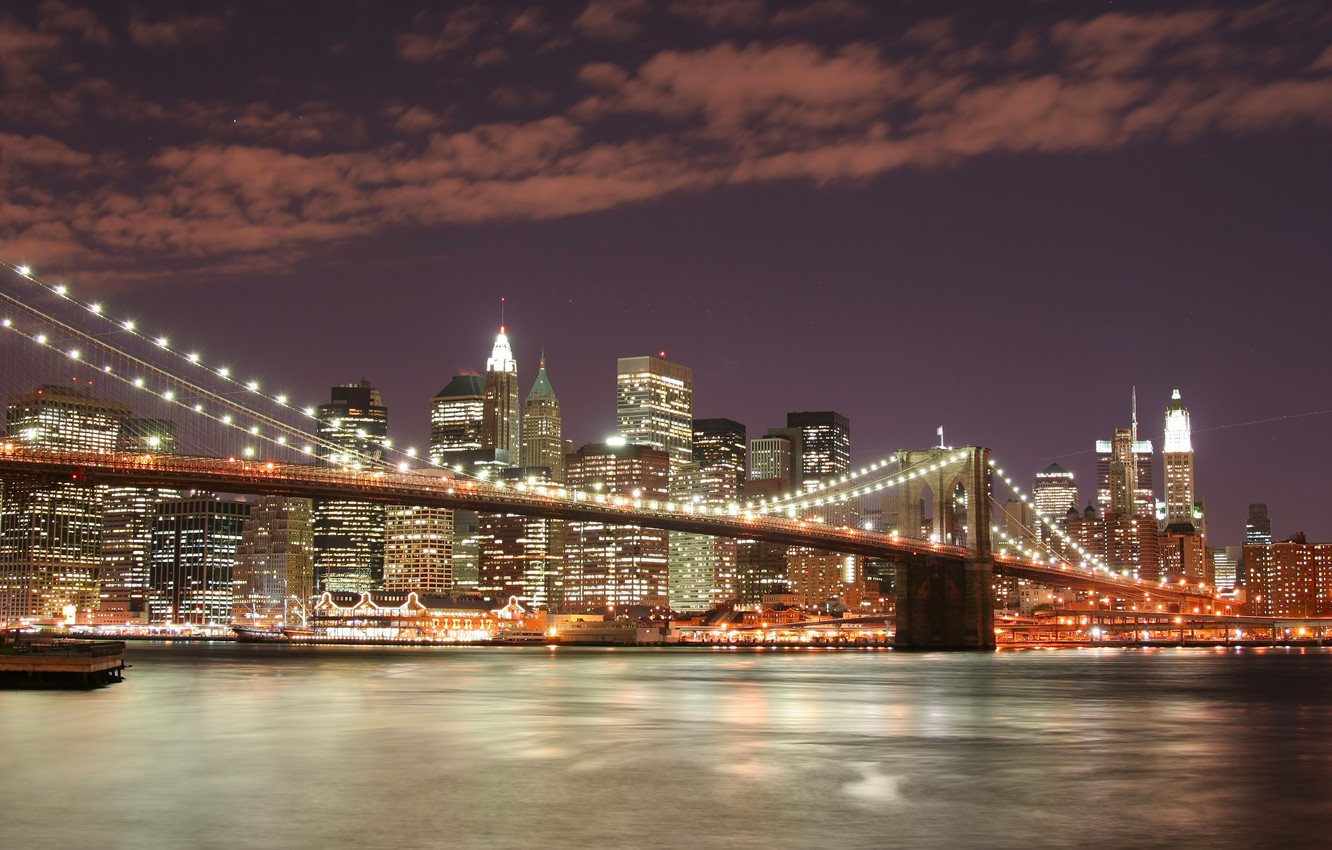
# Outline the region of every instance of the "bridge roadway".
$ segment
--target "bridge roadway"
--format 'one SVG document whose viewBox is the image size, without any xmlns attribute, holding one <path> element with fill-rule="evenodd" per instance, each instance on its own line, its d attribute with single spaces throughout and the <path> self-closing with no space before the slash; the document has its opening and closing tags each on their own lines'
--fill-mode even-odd
<svg viewBox="0 0 1332 850">
<path fill-rule="evenodd" d="M 716 536 L 751 539 L 903 562 L 965 561 L 974 555 L 965 547 L 808 521 L 763 516 L 733 508 L 709 507 L 570 490 L 562 486 L 476 481 L 435 473 L 356 470 L 291 463 L 168 455 L 74 452 L 29 447 L 0 443 L 0 479 L 82 480 L 90 484 L 162 486 L 213 491 L 430 506 L 701 533 Z M 1193 590 L 1149 584 L 1066 566 L 1040 564 L 1009 557 L 995 557 L 995 573 L 1058 586 L 1094 590 L 1124 598 L 1153 598 L 1180 602 L 1210 597 Z"/>
</svg>

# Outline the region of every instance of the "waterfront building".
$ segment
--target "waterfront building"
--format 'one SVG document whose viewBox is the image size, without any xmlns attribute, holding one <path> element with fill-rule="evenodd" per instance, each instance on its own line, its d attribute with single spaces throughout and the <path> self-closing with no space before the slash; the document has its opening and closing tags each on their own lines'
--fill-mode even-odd
<svg viewBox="0 0 1332 850">
<path fill-rule="evenodd" d="M 485 379 L 482 430 L 482 448 L 494 449 L 502 453 L 507 466 L 516 466 L 521 463 L 521 444 L 518 366 L 511 349 L 505 327 L 501 326 L 488 360 Z"/>
<path fill-rule="evenodd" d="M 483 378 L 477 375 L 460 375 L 454 377 L 431 401 L 431 430 L 430 457 L 433 464 L 453 468 L 456 463 L 454 456 L 458 453 L 482 450 L 486 384 Z"/>
<path fill-rule="evenodd" d="M 385 511 L 384 505 L 351 500 L 318 500 L 315 507 L 315 579 L 317 591 L 328 589 L 358 591 L 381 587 L 383 579 Z M 332 387 L 330 403 L 318 406 L 317 427 L 319 439 L 318 461 L 321 465 L 363 468 L 381 459 L 388 433 L 388 412 L 377 389 L 364 380 L 358 383 Z"/>
<path fill-rule="evenodd" d="M 386 510 L 384 590 L 393 593 L 416 591 L 423 594 L 448 595 L 454 591 L 453 552 L 455 541 L 455 511 L 446 508 L 406 505 L 391 505 Z"/>
<path fill-rule="evenodd" d="M 20 620 L 65 618 L 71 613 L 87 622 L 100 602 L 102 523 L 105 489 L 80 480 L 45 482 L 19 479 L 6 481 L 0 506 L 0 623 Z M 75 385 L 43 385 L 32 392 L 12 395 L 7 398 L 6 419 L 8 440 L 18 445 L 72 451 L 115 451 L 119 444 L 121 423 L 133 415 L 130 405 L 97 399 L 89 389 Z"/>
<path fill-rule="evenodd" d="M 319 637 L 348 640 L 467 642 L 494 639 L 505 626 L 519 625 L 527 629 L 545 625 L 538 619 L 528 619 L 521 606 L 513 604 L 498 607 L 476 596 L 447 597 L 410 591 L 402 592 L 376 591 L 372 592 L 325 592 L 313 606 L 309 626 Z"/>
<path fill-rule="evenodd" d="M 563 571 L 564 553 L 564 522 L 556 519 L 505 514 L 481 514 L 479 518 L 478 541 L 478 579 L 476 592 L 487 599 L 500 600 L 514 597 L 530 608 L 549 608 L 553 587 L 557 587 Z M 502 477 L 508 484 L 537 490 L 554 484 L 548 466 L 505 470 Z"/>
<path fill-rule="evenodd" d="M 667 452 L 672 468 L 692 459 L 693 435 L 692 397 L 693 371 L 688 367 L 665 360 L 663 356 L 620 357 L 617 361 L 616 401 L 617 433 L 630 445 L 646 446 Z"/>
<path fill-rule="evenodd" d="M 1325 616 L 1332 613 L 1332 543 L 1309 544 L 1302 533 L 1292 536 L 1289 540 L 1273 543 L 1244 545 L 1243 555 L 1247 576 L 1248 612 L 1262 616 L 1291 617 Z"/>
<path fill-rule="evenodd" d="M 258 625 L 286 624 L 292 603 L 307 607 L 314 593 L 314 502 L 309 499 L 263 494 L 251 507 L 237 546 L 234 576 L 235 594 L 232 613 L 232 621 Z"/>
<path fill-rule="evenodd" d="M 545 357 L 543 352 L 536 378 L 525 402 L 521 429 L 522 435 L 522 453 L 521 466 L 527 469 L 548 468 L 551 480 L 558 482 L 564 482 L 564 469 L 565 447 L 562 431 L 562 420 L 559 402 L 548 376 Z"/>
<path fill-rule="evenodd" d="M 234 579 L 237 551 L 251 506 L 247 502 L 224 500 L 204 494 L 196 494 L 191 497 L 159 503 L 153 527 L 150 560 L 149 617 L 151 622 L 202 625 L 225 625 L 231 622 L 234 598 Z"/>
<path fill-rule="evenodd" d="M 1242 546 L 1209 547 L 1213 573 L 1210 583 L 1219 589 L 1227 590 L 1235 588 L 1241 584 Z"/>
<path fill-rule="evenodd" d="M 666 532 L 634 526 L 611 525 L 601 522 L 567 522 L 565 532 L 565 564 L 560 605 L 562 611 L 576 611 L 602 607 L 632 605 L 665 606 L 668 602 L 667 564 L 668 548 Z M 566 458 L 567 485 L 570 489 L 632 499 L 667 500 L 671 457 L 665 450 L 639 445 L 628 445 L 618 441 L 588 444 Z"/>
</svg>

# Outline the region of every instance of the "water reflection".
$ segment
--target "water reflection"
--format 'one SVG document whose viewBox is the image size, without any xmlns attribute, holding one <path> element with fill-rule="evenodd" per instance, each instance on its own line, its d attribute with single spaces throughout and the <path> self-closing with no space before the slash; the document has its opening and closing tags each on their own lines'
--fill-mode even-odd
<svg viewBox="0 0 1332 850">
<path fill-rule="evenodd" d="M 6 848 L 96 843 L 104 847 L 550 847 L 661 842 L 693 847 L 1179 847 L 1321 846 L 1332 821 L 1325 793 L 1332 779 L 1332 651 L 1096 650 L 955 655 L 848 652 L 562 649 L 363 649 L 224 645 L 134 645 L 127 683 L 96 693 L 0 693 L 0 792 Z"/>
</svg>

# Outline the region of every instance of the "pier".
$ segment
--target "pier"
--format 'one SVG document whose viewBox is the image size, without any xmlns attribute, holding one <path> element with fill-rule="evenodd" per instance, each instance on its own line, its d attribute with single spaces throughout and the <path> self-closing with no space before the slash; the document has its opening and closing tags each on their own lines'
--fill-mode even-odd
<svg viewBox="0 0 1332 850">
<path fill-rule="evenodd" d="M 124 668 L 125 643 L 121 641 L 91 641 L 58 639 L 41 641 L 19 640 L 0 644 L 0 688 L 51 687 L 96 688 L 122 681 Z"/>
</svg>

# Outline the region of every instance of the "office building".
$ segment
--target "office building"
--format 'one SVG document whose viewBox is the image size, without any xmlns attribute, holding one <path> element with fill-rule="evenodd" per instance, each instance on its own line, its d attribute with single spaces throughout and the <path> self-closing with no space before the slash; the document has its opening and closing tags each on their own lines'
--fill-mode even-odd
<svg viewBox="0 0 1332 850">
<path fill-rule="evenodd" d="M 548 608 L 555 590 L 560 586 L 564 560 L 564 522 L 556 519 L 505 514 L 480 514 L 477 593 L 500 602 L 516 596 L 526 608 Z M 505 470 L 501 476 L 506 482 L 535 489 L 555 484 L 546 466 Z"/>
<path fill-rule="evenodd" d="M 1332 615 L 1332 543 L 1309 544 L 1303 534 L 1296 534 L 1288 540 L 1274 543 L 1244 545 L 1243 556 L 1247 572 L 1247 611 L 1252 614 L 1277 617 L 1311 617 Z"/>
<path fill-rule="evenodd" d="M 517 466 L 521 463 L 520 396 L 517 363 L 513 356 L 505 328 L 501 326 L 486 366 L 482 429 L 482 448 L 498 450 L 506 466 Z"/>
<path fill-rule="evenodd" d="M 732 500 L 738 499 L 746 478 L 747 443 L 745 426 L 733 420 L 723 418 L 693 419 L 692 460 L 698 464 L 705 478 L 704 485 L 716 492 L 718 496 Z"/>
<path fill-rule="evenodd" d="M 550 471 L 551 480 L 561 483 L 564 479 L 565 446 L 563 438 L 560 405 L 547 373 L 546 360 L 543 353 L 540 362 L 539 371 L 525 402 L 521 427 L 522 437 L 522 467 L 529 469 L 545 468 Z"/>
<path fill-rule="evenodd" d="M 561 596 L 557 603 L 562 611 L 581 611 L 609 606 L 644 605 L 665 607 L 668 603 L 667 534 L 663 531 L 635 526 L 610 525 L 602 522 L 570 522 L 565 525 L 565 562 Z M 622 444 L 618 441 L 588 444 L 566 458 L 566 479 L 570 489 L 632 499 L 667 500 L 671 456 L 664 450 L 638 445 Z"/>
<path fill-rule="evenodd" d="M 381 587 L 383 578 L 385 511 L 384 505 L 350 500 L 318 500 L 315 507 L 315 590 L 365 591 Z M 388 433 L 388 412 L 378 390 L 365 381 L 331 388 L 331 403 L 318 406 L 317 417 L 319 442 L 318 459 L 321 465 L 359 469 L 374 466 L 381 460 Z"/>
<path fill-rule="evenodd" d="M 446 508 L 406 505 L 390 505 L 386 510 L 384 585 L 386 591 L 398 593 L 413 592 L 445 596 L 454 593 L 454 559 L 455 511 Z"/>
<path fill-rule="evenodd" d="M 128 486 L 108 486 L 103 489 L 100 604 L 94 618 L 99 625 L 147 624 L 149 615 L 147 603 L 150 575 L 149 556 L 157 505 L 164 501 L 183 498 L 184 492 L 176 488 Z M 177 441 L 174 422 L 169 420 L 129 418 L 122 421 L 118 447 L 121 452 L 156 455 L 177 453 Z"/>
<path fill-rule="evenodd" d="M 251 507 L 237 546 L 234 575 L 235 595 L 232 612 L 232 621 L 267 626 L 296 622 L 293 606 L 307 610 L 314 592 L 314 502 L 308 499 L 263 494 Z"/>
<path fill-rule="evenodd" d="M 1097 505 L 1103 513 L 1112 511 L 1122 517 L 1155 516 L 1155 503 L 1153 475 L 1153 447 L 1150 440 L 1138 440 L 1135 390 L 1133 395 L 1131 427 L 1115 429 L 1112 440 L 1099 440 L 1095 442 L 1097 477 Z"/>
<path fill-rule="evenodd" d="M 692 397 L 693 372 L 691 368 L 654 356 L 625 357 L 617 360 L 616 402 L 617 432 L 629 445 L 646 446 L 667 452 L 673 468 L 692 459 L 693 434 Z"/>
<path fill-rule="evenodd" d="M 807 489 L 825 480 L 847 473 L 850 468 L 850 431 L 848 418 L 834 411 L 800 412 L 787 413 L 787 429 L 799 429 L 801 436 L 801 485 Z"/>
<path fill-rule="evenodd" d="M 0 503 L 0 622 L 13 622 L 23 619 L 62 619 L 74 616 L 89 622 L 100 602 L 102 522 L 104 489 L 77 480 L 45 482 L 32 479 L 4 481 L 3 499 Z M 116 451 L 122 422 L 133 414 L 130 405 L 97 399 L 86 387 L 44 384 L 33 392 L 8 396 L 6 410 L 7 440 L 22 446 L 74 451 Z"/>
<path fill-rule="evenodd" d="M 1270 545 L 1273 541 L 1272 528 L 1267 503 L 1253 503 L 1249 506 L 1245 532 L 1244 545 Z"/>
<path fill-rule="evenodd" d="M 430 457 L 433 465 L 455 467 L 455 454 L 482 449 L 486 386 L 485 379 L 476 375 L 460 375 L 453 378 L 431 401 L 431 430 Z"/>
<path fill-rule="evenodd" d="M 1033 527 L 1039 539 L 1045 542 L 1058 541 L 1058 536 L 1052 532 L 1049 526 L 1062 527 L 1070 508 L 1076 509 L 1078 504 L 1078 488 L 1073 474 L 1058 464 L 1052 463 L 1036 475 L 1032 491 L 1032 504 L 1036 514 L 1048 521 L 1049 525 L 1036 519 Z"/>
<path fill-rule="evenodd" d="M 1203 511 L 1195 492 L 1195 463 L 1192 445 L 1189 412 L 1182 402 L 1180 390 L 1174 387 L 1170 403 L 1166 410 L 1163 447 L 1163 456 L 1165 496 L 1164 502 L 1165 514 L 1163 521 L 1167 532 L 1182 534 L 1205 532 L 1202 526 Z"/>
<path fill-rule="evenodd" d="M 234 576 L 237 551 L 251 506 L 246 502 L 223 500 L 205 494 L 196 494 L 187 498 L 159 503 L 153 528 L 150 561 L 149 618 L 155 623 L 225 626 L 232 621 L 234 594 Z"/>
</svg>

